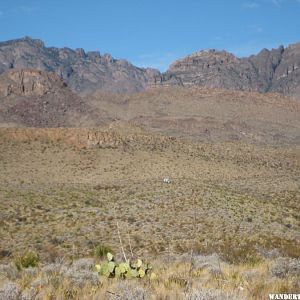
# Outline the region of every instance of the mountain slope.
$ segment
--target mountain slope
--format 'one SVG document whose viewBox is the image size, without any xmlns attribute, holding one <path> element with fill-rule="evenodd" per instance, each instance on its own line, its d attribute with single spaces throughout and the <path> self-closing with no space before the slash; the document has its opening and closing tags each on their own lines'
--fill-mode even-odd
<svg viewBox="0 0 300 300">
<path fill-rule="evenodd" d="M 300 143 L 300 137 L 300 102 L 272 93 L 264 94 L 251 92 L 233 91 L 222 89 L 212 89 L 195 87 L 185 88 L 180 87 L 158 88 L 137 93 L 123 94 L 98 91 L 92 95 L 81 97 L 72 92 L 59 76 L 53 73 L 49 73 L 37 70 L 24 69 L 20 70 L 9 70 L 0 75 L 0 127 L 96 127 L 104 125 L 116 126 L 128 132 L 132 125 L 144 128 L 151 131 L 178 137 L 188 137 L 196 140 L 209 141 L 227 141 L 238 140 L 259 143 Z"/>
<path fill-rule="evenodd" d="M 263 94 L 254 92 L 232 91 L 223 89 L 213 89 L 194 87 L 187 88 L 177 87 L 164 87 L 127 95 L 110 95 L 99 91 L 92 96 L 87 97 L 85 101 L 96 111 L 100 108 L 113 118 L 146 128 L 152 131 L 177 137 L 188 137 L 196 140 L 209 141 L 248 141 L 258 143 L 300 143 L 300 102 L 278 94 Z"/>
</svg>

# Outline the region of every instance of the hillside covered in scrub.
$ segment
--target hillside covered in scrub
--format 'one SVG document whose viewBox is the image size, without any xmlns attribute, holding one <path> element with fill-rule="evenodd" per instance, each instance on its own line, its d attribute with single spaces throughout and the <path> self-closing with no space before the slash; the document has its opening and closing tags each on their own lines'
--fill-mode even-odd
<svg viewBox="0 0 300 300">
<path fill-rule="evenodd" d="M 1 229 L 0 297 L 6 300 L 9 294 L 15 299 L 134 299 L 229 299 L 261 299 L 269 293 L 299 290 L 299 148 L 297 144 L 278 145 L 252 144 L 239 141 L 217 142 L 202 142 L 153 134 L 137 126 L 116 125 L 95 129 L 21 129 L 9 128 L 0 130 L 0 145 L 1 181 L 0 192 Z M 120 280 L 107 278 L 98 274 L 96 265 L 104 263 L 106 251 L 115 252 L 117 262 L 124 261 L 120 240 L 120 235 L 127 258 L 140 258 L 151 265 L 157 277 L 153 280 L 136 278 Z M 163 183 L 164 177 L 170 177 L 171 183 Z"/>
</svg>

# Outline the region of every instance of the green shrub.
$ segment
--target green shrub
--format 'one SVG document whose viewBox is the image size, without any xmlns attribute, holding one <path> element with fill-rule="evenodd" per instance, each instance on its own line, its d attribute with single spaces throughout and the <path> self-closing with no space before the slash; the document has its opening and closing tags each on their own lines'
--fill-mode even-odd
<svg viewBox="0 0 300 300">
<path fill-rule="evenodd" d="M 32 251 L 28 251 L 28 252 L 21 256 L 17 257 L 16 261 L 15 259 L 15 264 L 18 270 L 20 270 L 23 268 L 36 267 L 38 266 L 39 258 L 38 254 Z"/>
</svg>

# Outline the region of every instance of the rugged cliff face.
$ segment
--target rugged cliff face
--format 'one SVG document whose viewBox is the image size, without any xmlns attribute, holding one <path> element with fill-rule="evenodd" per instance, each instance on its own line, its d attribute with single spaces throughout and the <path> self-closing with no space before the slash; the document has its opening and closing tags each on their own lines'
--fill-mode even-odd
<svg viewBox="0 0 300 300">
<path fill-rule="evenodd" d="M 67 90 L 66 85 L 58 76 L 52 73 L 43 72 L 38 70 L 23 69 L 21 70 L 12 70 L 8 71 L 0 76 L 0 97 L 6 97 L 11 95 L 20 96 L 42 96 L 46 94 L 54 93 L 58 90 L 63 89 Z"/>
<path fill-rule="evenodd" d="M 0 42 L 0 73 L 10 69 L 38 69 L 43 71 L 54 72 L 64 80 L 73 91 L 83 94 L 90 93 L 99 89 L 116 92 L 134 92 L 144 90 L 159 72 L 153 69 L 145 69 L 136 67 L 124 60 L 116 60 L 111 55 L 107 54 L 102 55 L 98 52 L 86 52 L 82 49 L 56 48 L 53 47 L 47 48 L 42 41 L 26 37 L 26 38 L 4 42 Z"/>
<path fill-rule="evenodd" d="M 283 93 L 287 95 L 291 95 L 296 97 L 300 99 L 300 43 L 297 43 L 286 48 L 282 54 L 281 58 L 280 63 L 275 70 L 274 76 L 272 82 L 270 89 L 270 91 L 274 91 Z"/>
<path fill-rule="evenodd" d="M 0 126 L 5 127 L 9 126 L 46 127 L 60 127 L 89 125 L 88 120 L 93 119 L 93 113 L 88 104 L 84 103 L 81 98 L 70 90 L 60 77 L 53 73 L 49 73 L 37 70 L 24 69 L 20 70 L 9 70 L 0 75 Z M 94 119 L 93 124 L 97 123 Z"/>
<path fill-rule="evenodd" d="M 300 43 L 289 46 L 285 50 L 282 45 L 277 49 L 268 50 L 264 49 L 259 53 L 246 58 L 239 58 L 225 51 L 208 50 L 200 51 L 174 62 L 165 73 L 155 77 L 155 86 L 171 86 L 175 85 L 188 86 L 194 85 L 205 87 L 264 92 L 278 92 L 300 98 Z"/>
</svg>

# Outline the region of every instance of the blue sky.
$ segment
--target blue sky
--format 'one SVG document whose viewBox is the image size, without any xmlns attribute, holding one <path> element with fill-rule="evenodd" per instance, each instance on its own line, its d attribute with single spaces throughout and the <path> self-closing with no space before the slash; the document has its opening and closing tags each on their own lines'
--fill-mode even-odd
<svg viewBox="0 0 300 300">
<path fill-rule="evenodd" d="M 0 0 L 0 41 L 27 36 L 41 39 L 49 46 L 76 48 L 80 47 L 86 50 L 99 50 L 101 54 L 110 53 L 117 58 L 124 58 L 139 66 L 151 66 L 164 71 L 169 65 L 174 60 L 201 49 L 213 48 L 221 50 L 225 49 L 239 56 L 246 56 L 256 53 L 263 48 L 270 48 L 293 43 L 300 41 L 300 0 L 261 0 L 257 1 L 217 0 L 111 0 Z"/>
</svg>

